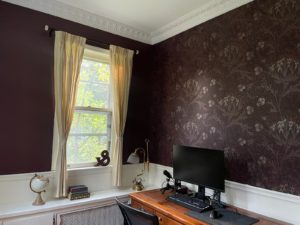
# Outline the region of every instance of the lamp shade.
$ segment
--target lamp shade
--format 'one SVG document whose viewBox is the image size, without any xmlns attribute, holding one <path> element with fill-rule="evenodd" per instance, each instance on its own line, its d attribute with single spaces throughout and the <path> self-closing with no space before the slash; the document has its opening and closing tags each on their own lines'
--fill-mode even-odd
<svg viewBox="0 0 300 225">
<path fill-rule="evenodd" d="M 128 163 L 134 164 L 138 164 L 140 160 L 140 159 L 137 153 L 131 153 L 127 160 Z"/>
</svg>

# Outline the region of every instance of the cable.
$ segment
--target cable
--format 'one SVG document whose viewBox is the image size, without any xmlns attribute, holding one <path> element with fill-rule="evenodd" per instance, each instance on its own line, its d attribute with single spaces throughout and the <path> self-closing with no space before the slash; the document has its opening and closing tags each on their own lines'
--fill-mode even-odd
<svg viewBox="0 0 300 225">
<path fill-rule="evenodd" d="M 165 187 L 164 186 L 167 182 L 168 181 L 163 181 L 161 185 L 161 188 Z"/>
</svg>

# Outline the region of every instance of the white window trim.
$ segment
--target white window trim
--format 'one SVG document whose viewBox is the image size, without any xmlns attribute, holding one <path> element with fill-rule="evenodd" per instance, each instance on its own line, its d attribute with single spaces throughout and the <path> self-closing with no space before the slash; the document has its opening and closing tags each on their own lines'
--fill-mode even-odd
<svg viewBox="0 0 300 225">
<path fill-rule="evenodd" d="M 92 46 L 88 45 L 86 45 L 84 52 L 83 60 L 84 59 L 86 59 L 102 63 L 106 63 L 109 64 L 110 62 L 109 54 L 109 50 Z M 105 112 L 110 114 L 111 118 L 112 116 L 112 109 L 111 104 L 112 106 L 111 91 L 111 84 L 109 87 L 109 104 L 108 108 L 95 108 L 90 106 L 86 107 L 79 106 L 75 106 L 74 111 L 80 110 L 85 111 Z M 78 170 L 96 168 L 100 168 L 95 166 L 97 163 L 96 158 L 94 162 L 77 163 L 67 164 L 67 169 L 70 170 Z M 110 134 L 106 134 L 110 137 L 109 145 L 111 145 L 112 135 L 111 128 L 110 130 Z M 109 149 L 111 149 L 111 146 L 109 146 Z"/>
</svg>

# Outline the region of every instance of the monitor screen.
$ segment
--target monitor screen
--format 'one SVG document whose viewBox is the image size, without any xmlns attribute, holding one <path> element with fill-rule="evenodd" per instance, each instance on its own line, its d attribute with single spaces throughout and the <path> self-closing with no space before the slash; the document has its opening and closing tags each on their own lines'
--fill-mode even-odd
<svg viewBox="0 0 300 225">
<path fill-rule="evenodd" d="M 224 158 L 224 152 L 220 150 L 207 149 L 201 148 L 184 146 L 178 145 L 173 145 L 173 168 L 174 178 L 186 182 L 202 186 L 223 192 L 224 190 L 225 173 Z"/>
</svg>

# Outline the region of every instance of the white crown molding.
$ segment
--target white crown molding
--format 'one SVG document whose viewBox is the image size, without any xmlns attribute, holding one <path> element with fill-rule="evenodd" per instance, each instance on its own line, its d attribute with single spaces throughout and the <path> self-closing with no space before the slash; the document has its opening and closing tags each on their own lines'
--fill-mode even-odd
<svg viewBox="0 0 300 225">
<path fill-rule="evenodd" d="M 254 0 L 210 0 L 208 3 L 201 7 L 196 9 L 189 13 L 166 25 L 151 33 L 151 44 L 155 44 L 165 40 L 187 30 L 209 20 L 225 13 L 241 6 L 248 3 Z"/>
<path fill-rule="evenodd" d="M 87 11 L 70 6 L 54 0 L 4 0 L 4 1 L 42 12 L 72 21 L 92 27 L 118 35 L 148 44 L 156 44 L 202 23 L 227 12 L 254 0 L 211 0 L 206 4 L 204 6 L 200 7 L 151 33 L 145 32 L 132 27 L 92 13 Z"/>
<path fill-rule="evenodd" d="M 4 0 L 4 1 L 42 12 L 75 22 L 92 27 L 111 33 L 118 35 L 138 41 L 149 44 L 151 42 L 150 37 L 148 33 L 129 26 L 95 14 L 91 13 L 87 11 L 64 4 L 55 0 Z"/>
</svg>

